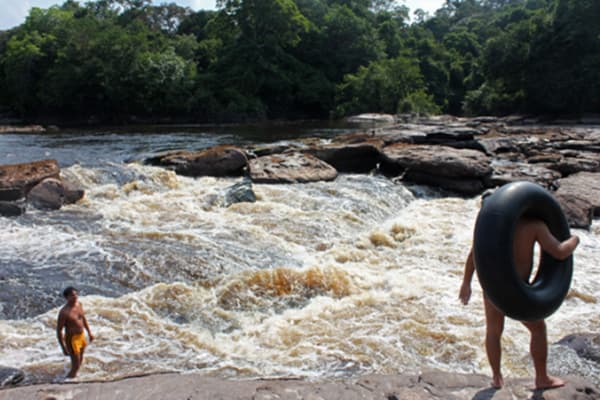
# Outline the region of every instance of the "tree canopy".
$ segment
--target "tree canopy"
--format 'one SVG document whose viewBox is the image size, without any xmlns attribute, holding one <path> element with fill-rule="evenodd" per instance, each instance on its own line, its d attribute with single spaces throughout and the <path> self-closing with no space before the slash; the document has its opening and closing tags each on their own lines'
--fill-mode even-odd
<svg viewBox="0 0 600 400">
<path fill-rule="evenodd" d="M 216 11 L 196 11 L 172 4 L 153 5 L 152 0 L 103 0 L 83 2 L 71 0 L 47 9 L 32 8 L 23 25 L 0 33 L 0 106 L 28 119 L 51 117 L 70 119 L 93 118 L 123 122 L 132 117 L 169 118 L 203 122 L 274 118 L 320 118 L 366 112 L 389 112 L 449 113 L 459 115 L 527 113 L 540 114 L 578 114 L 600 111 L 600 3 L 596 0 L 449 0 L 432 15 L 414 9 L 412 22 L 407 8 L 389 0 L 219 0 Z"/>
</svg>

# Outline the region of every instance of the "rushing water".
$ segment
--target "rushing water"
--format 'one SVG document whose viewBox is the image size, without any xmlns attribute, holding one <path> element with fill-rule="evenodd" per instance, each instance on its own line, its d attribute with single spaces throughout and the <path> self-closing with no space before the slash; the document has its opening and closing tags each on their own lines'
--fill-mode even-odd
<svg viewBox="0 0 600 400">
<path fill-rule="evenodd" d="M 172 147 L 195 149 L 222 143 L 249 143 L 274 140 L 268 133 L 238 134 L 234 130 L 198 129 L 163 132 L 75 132 L 47 135 L 0 135 L 0 164 L 57 158 L 64 177 L 83 186 L 87 194 L 81 202 L 50 213 L 30 209 L 23 217 L 0 219 L 0 364 L 26 370 L 29 382 L 48 381 L 64 375 L 69 366 L 56 341 L 55 324 L 63 287 L 76 285 L 96 339 L 89 347 L 78 380 L 110 380 L 127 375 L 167 371 L 198 372 L 221 377 L 296 376 L 311 378 L 349 376 L 367 373 L 412 373 L 432 368 L 450 371 L 489 373 L 483 347 L 484 321 L 481 291 L 475 278 L 471 304 L 462 307 L 457 297 L 479 200 L 445 195 L 425 187 L 408 186 L 377 175 L 342 175 L 332 182 L 289 185 L 253 184 L 258 202 L 221 206 L 226 191 L 240 178 L 188 178 L 134 161 Z M 575 332 L 599 332 L 598 304 L 600 289 L 600 224 L 596 220 L 590 231 L 575 230 L 582 240 L 575 257 L 575 271 L 570 293 L 559 311 L 548 319 L 550 343 Z M 503 363 L 506 377 L 533 376 L 528 353 L 528 332 L 518 322 L 508 321 L 505 329 Z M 550 372 L 583 376 L 599 384 L 599 365 L 580 359 L 565 347 L 553 345 L 550 350 Z M 304 135 L 327 136 L 343 131 L 337 128 L 294 130 L 279 126 L 280 136 L 288 140 Z"/>
</svg>

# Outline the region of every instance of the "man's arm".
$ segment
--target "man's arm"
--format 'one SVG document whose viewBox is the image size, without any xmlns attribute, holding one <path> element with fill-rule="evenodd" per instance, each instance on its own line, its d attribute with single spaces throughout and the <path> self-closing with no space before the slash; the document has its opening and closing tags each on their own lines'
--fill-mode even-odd
<svg viewBox="0 0 600 400">
<path fill-rule="evenodd" d="M 94 338 L 93 334 L 92 334 L 86 318 L 82 305 L 80 303 L 81 310 L 81 314 L 83 323 L 86 330 L 87 330 L 90 342 L 91 342 L 95 339 Z"/>
<path fill-rule="evenodd" d="M 63 332 L 63 330 L 65 326 L 66 318 L 64 314 L 61 309 L 61 311 L 58 317 L 56 329 L 57 337 L 57 339 L 61 348 L 63 352 L 63 354 L 68 355 L 64 341 Z"/>
<path fill-rule="evenodd" d="M 564 260 L 572 254 L 579 243 L 579 238 L 575 235 L 574 235 L 562 242 L 559 242 L 549 230 L 545 223 L 539 221 L 536 225 L 536 238 L 542 249 L 553 257 L 559 260 Z"/>
<path fill-rule="evenodd" d="M 463 276 L 463 281 L 460 289 L 459 298 L 464 305 L 468 304 L 472 293 L 471 288 L 471 283 L 474 272 L 473 249 L 471 248 L 465 263 L 464 275 Z"/>
</svg>

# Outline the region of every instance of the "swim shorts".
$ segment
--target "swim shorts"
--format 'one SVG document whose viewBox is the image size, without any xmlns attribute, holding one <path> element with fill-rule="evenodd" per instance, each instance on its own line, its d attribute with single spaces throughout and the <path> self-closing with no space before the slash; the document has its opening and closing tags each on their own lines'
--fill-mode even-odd
<svg viewBox="0 0 600 400">
<path fill-rule="evenodd" d="M 76 356 L 80 355 L 83 350 L 87 344 L 85 334 L 86 333 L 83 332 L 66 336 L 66 343 L 68 347 L 69 353 Z"/>
</svg>

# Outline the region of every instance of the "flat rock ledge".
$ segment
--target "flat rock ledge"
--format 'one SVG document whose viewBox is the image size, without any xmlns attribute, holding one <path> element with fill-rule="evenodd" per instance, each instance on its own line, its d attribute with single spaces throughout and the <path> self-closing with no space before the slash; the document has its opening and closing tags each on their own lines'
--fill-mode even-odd
<svg viewBox="0 0 600 400">
<path fill-rule="evenodd" d="M 567 383 L 564 387 L 547 390 L 533 390 L 531 379 L 507 379 L 504 387 L 498 391 L 489 386 L 490 378 L 484 375 L 464 374 L 434 371 L 413 375 L 406 374 L 390 375 L 369 375 L 341 380 L 310 381 L 298 379 L 229 380 L 193 374 L 164 374 L 143 376 L 108 382 L 90 382 L 34 385 L 1 390 L 0 399 L 38 400 L 42 399 L 131 400 L 135 399 L 234 400 L 421 400 L 427 399 L 460 400 L 502 400 L 525 399 L 548 400 L 587 400 L 600 399 L 600 389 L 578 377 L 566 376 Z"/>
</svg>

